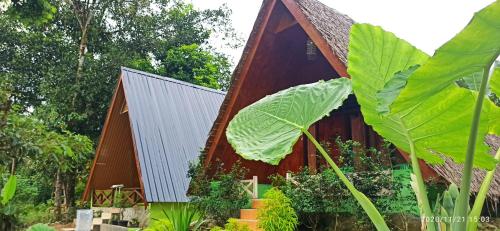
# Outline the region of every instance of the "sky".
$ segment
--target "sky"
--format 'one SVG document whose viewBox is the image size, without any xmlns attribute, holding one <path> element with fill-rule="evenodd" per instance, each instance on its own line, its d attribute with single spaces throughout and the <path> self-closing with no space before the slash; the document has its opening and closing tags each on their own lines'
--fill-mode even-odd
<svg viewBox="0 0 500 231">
<path fill-rule="evenodd" d="M 469 22 L 475 12 L 495 1 L 493 0 L 380 0 L 319 0 L 323 3 L 343 13 L 348 15 L 357 22 L 368 23 L 381 26 L 386 30 L 393 32 L 399 37 L 408 41 L 417 47 L 430 54 L 436 49 L 455 35 Z M 236 30 L 246 42 L 252 28 L 255 19 L 262 3 L 262 0 L 186 0 L 193 3 L 195 7 L 202 9 L 216 8 L 225 3 L 233 11 L 232 18 L 233 25 Z M 231 57 L 236 64 L 241 54 L 243 47 L 236 49 L 224 49 L 223 51 Z"/>
</svg>

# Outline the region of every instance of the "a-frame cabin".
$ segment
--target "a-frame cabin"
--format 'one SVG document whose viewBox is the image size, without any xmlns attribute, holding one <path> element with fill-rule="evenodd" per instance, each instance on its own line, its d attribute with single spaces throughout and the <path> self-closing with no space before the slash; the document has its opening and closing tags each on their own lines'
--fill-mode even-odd
<svg viewBox="0 0 500 231">
<path fill-rule="evenodd" d="M 127 68 L 122 68 L 119 80 L 106 119 L 82 200 L 91 200 L 95 206 L 111 205 L 114 193 L 111 187 L 115 185 L 123 185 L 121 191 L 126 194 L 128 200 L 131 204 L 150 203 L 188 202 L 188 198 L 186 194 L 189 184 L 189 179 L 187 175 L 189 162 L 197 159 L 206 141 L 210 129 L 216 117 L 221 104 L 225 96 L 225 92 L 215 90 L 172 79 Z"/>
<path fill-rule="evenodd" d="M 214 161 L 219 159 L 227 169 L 239 160 L 249 171 L 248 176 L 258 176 L 260 182 L 267 182 L 268 176 L 275 173 L 284 174 L 288 171 L 296 171 L 305 165 L 314 170 L 318 167 L 315 148 L 303 137 L 297 142 L 292 153 L 282 160 L 278 166 L 274 166 L 258 161 L 245 160 L 235 153 L 226 138 L 225 133 L 228 123 L 238 111 L 265 96 L 293 86 L 334 78 L 349 77 L 347 73 L 347 59 L 349 32 L 354 22 L 351 18 L 315 0 L 264 0 L 260 11 L 251 34 L 239 63 L 234 72 L 231 85 L 209 137 L 206 147 L 205 167 L 211 166 Z M 320 141 L 329 141 L 333 138 L 339 136 L 344 139 L 350 139 L 355 140 L 368 147 L 375 147 L 381 144 L 382 140 L 371 128 L 364 123 L 357 103 L 354 97 L 350 97 L 344 105 L 329 116 L 311 126 L 310 131 Z M 428 176 L 433 175 L 433 171 L 424 165 L 424 174 Z M 332 148 L 331 153 L 338 156 L 338 150 Z"/>
</svg>

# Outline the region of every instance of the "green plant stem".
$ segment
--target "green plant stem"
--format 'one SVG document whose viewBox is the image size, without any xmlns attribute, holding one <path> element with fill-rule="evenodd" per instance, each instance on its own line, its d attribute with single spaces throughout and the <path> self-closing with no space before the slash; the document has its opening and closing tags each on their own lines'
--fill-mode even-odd
<svg viewBox="0 0 500 231">
<path fill-rule="evenodd" d="M 340 179 L 343 182 L 363 208 L 379 231 L 390 231 L 382 216 L 373 204 L 363 193 L 359 192 L 343 173 L 340 169 L 335 163 L 324 149 L 307 129 L 301 129 L 302 131 L 315 146 L 332 168 Z"/>
<path fill-rule="evenodd" d="M 484 99 L 486 92 L 487 85 L 489 77 L 489 67 L 492 65 L 489 65 L 483 69 L 483 75 L 473 114 L 472 122 L 469 137 L 466 155 L 466 158 L 464 164 L 463 173 L 460 187 L 460 191 L 455 208 L 454 209 L 454 214 L 452 218 L 452 226 L 454 231 L 465 231 L 466 229 L 468 217 L 469 198 L 473 164 L 480 119 L 481 112 Z"/>
<path fill-rule="evenodd" d="M 429 200 L 428 200 L 426 187 L 423 178 L 420 167 L 418 158 L 417 158 L 413 141 L 409 140 L 410 148 L 410 156 L 412 168 L 416 178 L 418 190 L 416 193 L 416 195 L 422 204 L 424 217 L 423 218 L 427 225 L 427 231 L 436 231 L 436 224 L 433 218 L 434 215 L 430 206 Z"/>
<path fill-rule="evenodd" d="M 496 167 L 494 170 L 488 171 L 482 183 L 479 191 L 475 200 L 473 207 L 469 216 L 471 220 L 467 225 L 467 231 L 476 231 L 481 212 L 488 192 L 493 178 L 495 173 Z M 500 160 L 500 148 L 499 148 L 496 153 L 495 158 L 497 161 Z"/>
</svg>

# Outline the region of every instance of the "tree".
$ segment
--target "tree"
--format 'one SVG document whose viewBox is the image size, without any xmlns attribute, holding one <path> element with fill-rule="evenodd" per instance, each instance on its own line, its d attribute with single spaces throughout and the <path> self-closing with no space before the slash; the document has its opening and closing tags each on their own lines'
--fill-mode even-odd
<svg viewBox="0 0 500 231">
<path fill-rule="evenodd" d="M 214 54 L 202 48 L 196 44 L 191 44 L 168 50 L 161 69 L 160 68 L 160 73 L 176 79 L 215 89 L 228 89 L 230 77 L 230 72 L 229 70 L 230 64 L 224 56 L 216 53 Z"/>
<path fill-rule="evenodd" d="M 93 148 L 99 136 L 121 66 L 125 66 L 176 78 L 214 88 L 227 88 L 230 65 L 228 58 L 209 45 L 209 39 L 220 34 L 227 46 L 239 46 L 240 41 L 236 37 L 229 19 L 230 11 L 225 7 L 212 10 L 198 10 L 192 5 L 179 0 L 145 0 L 133 1 L 117 0 L 27 0 L 23 1 L 12 1 L 5 12 L 0 12 L 0 84 L 2 91 L 0 97 L 0 168 L 6 170 L 18 165 L 23 179 L 33 179 L 53 186 L 58 218 L 62 218 L 61 207 L 73 207 L 76 198 L 75 185 L 78 179 L 85 178 Z M 188 60 L 180 56 L 189 54 L 194 60 L 187 65 Z"/>
<path fill-rule="evenodd" d="M 50 2 L 57 10 L 50 23 L 39 25 L 22 23 L 5 14 L 0 15 L 0 28 L 5 39 L 0 40 L 0 47 L 15 48 L 0 59 L 0 68 L 5 69 L 2 74 L 14 76 L 17 88 L 16 99 L 24 100 L 25 108 L 34 108 L 39 117 L 43 117 L 53 128 L 64 129 L 90 136 L 95 142 L 100 133 L 111 95 L 115 86 L 120 66 L 127 66 L 159 74 L 170 76 L 178 74 L 164 71 L 168 55 L 172 49 L 179 50 L 181 46 L 194 44 L 201 48 L 194 50 L 204 58 L 188 67 L 187 73 L 204 73 L 198 82 L 211 87 L 226 87 L 230 65 L 227 57 L 217 52 L 208 45 L 209 38 L 217 34 L 227 35 L 227 46 L 239 45 L 229 20 L 230 11 L 224 7 L 213 10 L 197 10 L 192 5 L 179 1 L 156 0 L 128 1 L 94 0 L 85 1 L 73 0 L 69 1 L 55 0 Z M 217 78 L 215 82 L 206 76 Z"/>
</svg>

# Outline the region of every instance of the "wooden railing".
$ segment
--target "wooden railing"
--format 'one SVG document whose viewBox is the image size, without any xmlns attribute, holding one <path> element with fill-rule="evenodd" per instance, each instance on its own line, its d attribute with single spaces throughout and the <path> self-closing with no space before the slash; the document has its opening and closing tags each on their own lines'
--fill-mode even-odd
<svg viewBox="0 0 500 231">
<path fill-rule="evenodd" d="M 253 178 L 248 180 L 243 180 L 241 181 L 242 185 L 243 188 L 246 193 L 248 193 L 251 198 L 254 199 L 258 198 L 258 178 L 257 176 L 253 176 Z"/>
<path fill-rule="evenodd" d="M 113 189 L 103 190 L 93 190 L 92 195 L 92 206 L 101 207 L 112 207 L 115 201 L 113 200 L 118 200 L 122 199 L 126 200 L 126 204 L 133 206 L 142 203 L 144 203 L 144 199 L 141 192 L 141 188 L 122 188 L 120 194 L 125 195 L 120 198 L 114 198 L 117 191 Z"/>
</svg>

